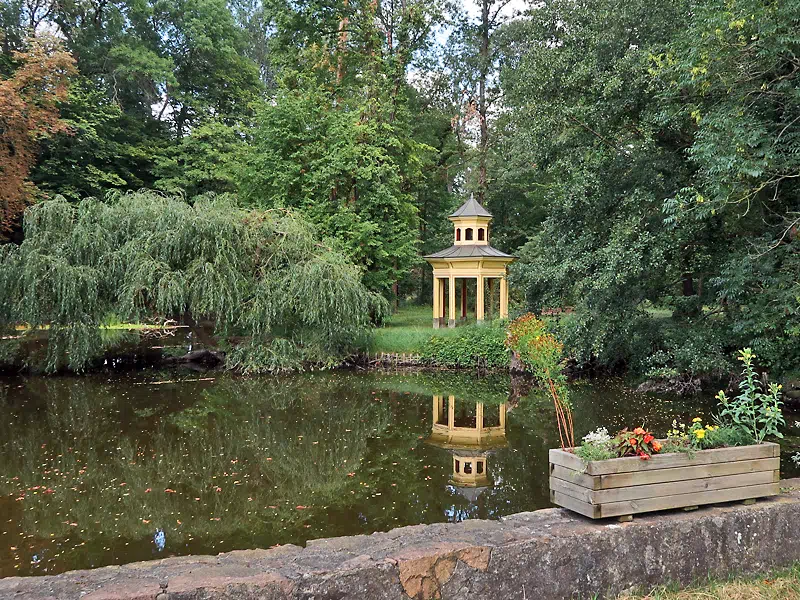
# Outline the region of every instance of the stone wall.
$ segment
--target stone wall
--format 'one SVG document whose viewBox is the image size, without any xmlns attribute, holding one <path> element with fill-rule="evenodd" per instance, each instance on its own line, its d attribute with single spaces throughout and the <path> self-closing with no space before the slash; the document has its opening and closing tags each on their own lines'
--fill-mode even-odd
<svg viewBox="0 0 800 600">
<path fill-rule="evenodd" d="M 306 548 L 285 546 L 269 550 L 238 551 L 212 556 L 181 557 L 33 578 L 0 579 L 0 598 L 4 600 L 402 600 L 409 598 L 455 600 L 552 600 L 576 597 L 611 597 L 631 587 L 673 582 L 687 583 L 710 576 L 725 577 L 732 573 L 760 572 L 800 560 L 800 492 L 790 490 L 779 497 L 747 506 L 741 504 L 703 508 L 693 512 L 676 512 L 642 516 L 623 524 L 612 521 L 594 522 L 559 508 L 513 515 L 498 521 L 477 521 L 404 527 L 386 533 L 311 541 Z"/>
</svg>

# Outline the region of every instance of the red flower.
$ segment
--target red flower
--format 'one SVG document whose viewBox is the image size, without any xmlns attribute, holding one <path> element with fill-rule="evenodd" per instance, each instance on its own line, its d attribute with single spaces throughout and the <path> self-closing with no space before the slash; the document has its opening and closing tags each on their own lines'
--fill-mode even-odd
<svg viewBox="0 0 800 600">
<path fill-rule="evenodd" d="M 654 452 L 660 452 L 662 448 L 661 444 L 657 441 L 654 441 L 652 445 L 652 448 Z"/>
<path fill-rule="evenodd" d="M 655 439 L 654 436 L 648 433 L 648 434 L 645 435 L 643 439 L 644 443 L 649 443 L 653 441 Z"/>
<path fill-rule="evenodd" d="M 643 435 L 646 433 L 644 429 L 640 427 L 638 427 L 632 432 L 636 435 Z"/>
<path fill-rule="evenodd" d="M 630 445 L 634 446 L 638 443 L 637 442 L 636 438 L 630 438 L 629 441 Z"/>
</svg>

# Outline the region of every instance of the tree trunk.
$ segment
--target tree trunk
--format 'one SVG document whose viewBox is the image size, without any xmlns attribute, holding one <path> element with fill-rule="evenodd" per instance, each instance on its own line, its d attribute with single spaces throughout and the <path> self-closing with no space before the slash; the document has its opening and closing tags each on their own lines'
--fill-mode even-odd
<svg viewBox="0 0 800 600">
<path fill-rule="evenodd" d="M 682 275 L 682 296 L 691 296 L 695 295 L 693 277 L 691 272 L 684 272 Z"/>
<path fill-rule="evenodd" d="M 480 125 L 479 154 L 479 167 L 478 198 L 480 203 L 484 204 L 486 200 L 487 180 L 487 162 L 488 140 L 487 106 L 486 91 L 489 67 L 489 55 L 490 29 L 489 14 L 490 0 L 481 0 L 480 60 L 479 88 L 478 109 Z"/>
<path fill-rule="evenodd" d="M 341 84 L 344 78 L 345 70 L 344 58 L 348 39 L 348 34 L 349 18 L 345 15 L 339 22 L 338 32 L 337 61 L 336 80 L 337 84 Z M 346 10 L 349 5 L 348 0 L 344 0 L 344 6 Z"/>
</svg>

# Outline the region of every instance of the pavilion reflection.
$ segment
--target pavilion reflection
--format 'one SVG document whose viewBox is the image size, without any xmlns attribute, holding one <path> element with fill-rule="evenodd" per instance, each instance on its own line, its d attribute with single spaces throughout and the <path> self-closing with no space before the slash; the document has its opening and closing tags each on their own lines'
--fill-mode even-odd
<svg viewBox="0 0 800 600">
<path fill-rule="evenodd" d="M 496 450 L 507 446 L 506 427 L 507 403 L 486 405 L 483 403 L 458 399 L 451 395 L 446 399 L 441 395 L 434 395 L 433 400 L 432 431 L 425 443 L 445 449 L 452 455 L 452 471 L 450 482 L 462 496 L 472 503 L 493 483 L 490 476 L 490 457 Z"/>
</svg>

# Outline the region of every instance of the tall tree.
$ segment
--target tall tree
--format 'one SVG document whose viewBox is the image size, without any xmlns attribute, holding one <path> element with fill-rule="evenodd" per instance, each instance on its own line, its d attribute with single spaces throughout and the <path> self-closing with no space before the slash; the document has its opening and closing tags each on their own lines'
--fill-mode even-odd
<svg viewBox="0 0 800 600">
<path fill-rule="evenodd" d="M 455 91 L 462 105 L 458 126 L 460 135 L 475 144 L 474 159 L 469 161 L 475 170 L 469 187 L 475 191 L 478 200 L 483 204 L 487 204 L 490 179 L 489 169 L 491 146 L 491 122 L 496 112 L 501 94 L 498 78 L 500 53 L 497 37 L 501 27 L 508 19 L 507 9 L 511 0 L 477 0 L 478 17 L 471 16 L 469 9 L 456 13 L 454 20 L 454 29 L 449 38 L 447 51 L 445 55 L 446 65 L 452 74 Z"/>
<path fill-rule="evenodd" d="M 688 28 L 678 31 L 666 50 L 653 58 L 653 69 L 662 93 L 660 99 L 673 117 L 673 127 L 689 139 L 688 158 L 694 173 L 683 189 L 666 203 L 668 220 L 679 236 L 711 226 L 723 233 L 701 251 L 711 259 L 705 266 L 706 289 L 724 317 L 721 321 L 732 342 L 753 347 L 764 364 L 775 370 L 794 369 L 800 357 L 800 244 L 797 233 L 800 222 L 800 50 L 800 2 L 792 0 L 777 3 L 766 0 L 705 0 L 692 2 Z"/>
<path fill-rule="evenodd" d="M 74 61 L 55 38 L 41 36 L 28 39 L 28 48 L 22 51 L 15 51 L 12 55 L 18 66 L 10 78 L 0 80 L 0 173 L 0 239 L 7 237 L 19 224 L 24 207 L 33 200 L 35 188 L 28 178 L 37 157 L 40 139 L 67 131 L 67 125 L 59 116 L 58 103 L 66 99 L 69 77 L 74 71 Z"/>
<path fill-rule="evenodd" d="M 367 268 L 365 279 L 371 289 L 397 295 L 397 284 L 418 260 L 416 248 L 417 213 L 412 189 L 423 176 L 421 166 L 435 150 L 410 136 L 412 128 L 407 71 L 415 53 L 426 44 L 432 22 L 438 17 L 438 5 L 424 2 L 387 3 L 343 1 L 331 6 L 282 4 L 275 14 L 276 30 L 272 56 L 280 71 L 275 98 L 263 108 L 254 137 L 254 150 L 246 158 L 241 180 L 243 199 L 258 206 L 298 206 L 327 232 L 341 238 L 353 259 Z"/>
<path fill-rule="evenodd" d="M 654 5 L 644 0 L 622 3 L 603 0 L 575 3 L 569 0 L 551 0 L 531 10 L 527 19 L 509 23 L 503 75 L 505 101 L 514 114 L 516 146 L 536 170 L 536 177 L 547 204 L 543 227 L 521 251 L 522 260 L 515 273 L 518 282 L 526 287 L 530 309 L 574 304 L 576 311 L 565 334 L 574 355 L 582 364 L 598 360 L 604 365 L 636 362 L 653 352 L 647 303 L 678 292 L 673 283 L 686 267 L 681 263 L 680 244 L 663 220 L 662 203 L 685 184 L 690 170 L 683 157 L 687 142 L 659 121 L 660 109 L 651 86 L 650 55 L 662 48 L 683 25 L 686 13 L 685 3 L 677 0 Z"/>
<path fill-rule="evenodd" d="M 244 335 L 246 339 L 235 343 L 226 357 L 228 366 L 244 371 L 279 370 L 300 367 L 304 360 L 326 363 L 352 348 L 354 341 L 367 330 L 372 316 L 383 314 L 386 302 L 366 289 L 359 270 L 302 218 L 288 211 L 243 211 L 226 197 L 197 198 L 194 203 L 149 192 L 138 192 L 100 202 L 90 198 L 73 205 L 60 198 L 40 203 L 26 212 L 26 235 L 23 244 L 0 246 L 0 328 L 6 329 L 22 322 L 35 327 L 48 326 L 48 371 L 66 367 L 81 371 L 103 348 L 101 326 L 110 312 L 133 323 L 140 319 L 171 318 L 195 327 L 200 320 L 214 322 L 214 333 L 224 340 Z"/>
</svg>

